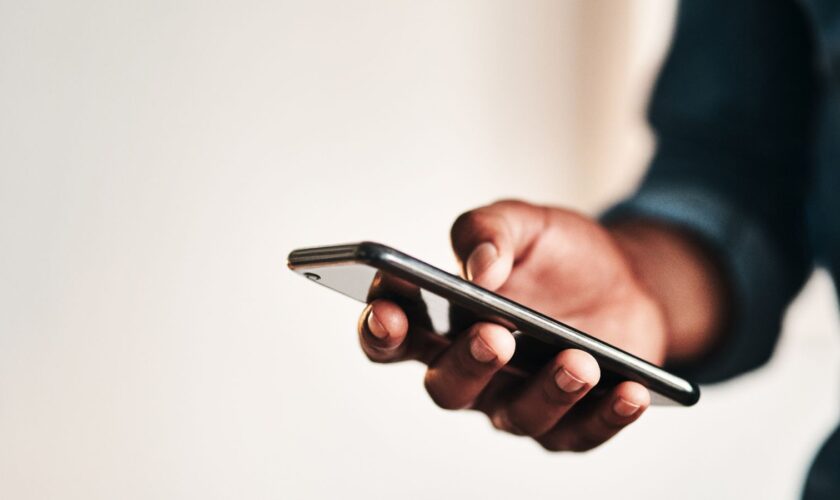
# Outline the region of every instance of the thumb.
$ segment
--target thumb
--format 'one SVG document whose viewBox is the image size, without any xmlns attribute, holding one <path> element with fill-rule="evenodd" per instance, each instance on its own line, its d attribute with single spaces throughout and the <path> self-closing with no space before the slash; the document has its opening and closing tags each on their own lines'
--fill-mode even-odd
<svg viewBox="0 0 840 500">
<path fill-rule="evenodd" d="M 517 201 L 502 201 L 464 213 L 457 218 L 451 229 L 451 237 L 453 248 L 467 279 L 490 290 L 497 290 L 506 282 L 513 268 L 514 262 L 523 255 L 545 227 L 546 213 L 544 208 Z"/>
</svg>

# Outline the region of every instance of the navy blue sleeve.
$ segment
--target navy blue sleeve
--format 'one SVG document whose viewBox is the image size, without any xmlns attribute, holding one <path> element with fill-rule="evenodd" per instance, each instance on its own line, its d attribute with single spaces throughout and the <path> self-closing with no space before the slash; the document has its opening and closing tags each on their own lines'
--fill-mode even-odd
<svg viewBox="0 0 840 500">
<path fill-rule="evenodd" d="M 649 119 L 658 140 L 654 158 L 636 193 L 607 212 L 602 218 L 608 223 L 624 218 L 647 218 L 682 227 L 702 240 L 718 260 L 730 289 L 731 305 L 727 331 L 719 347 L 694 366 L 670 367 L 703 384 L 726 379 L 761 365 L 772 355 L 785 309 L 804 283 L 812 265 L 805 220 L 811 168 L 810 148 L 814 105 L 818 94 L 812 30 L 799 2 L 771 0 L 741 0 L 737 1 L 688 1 L 680 5 L 673 43 L 656 84 L 649 108 Z"/>
</svg>

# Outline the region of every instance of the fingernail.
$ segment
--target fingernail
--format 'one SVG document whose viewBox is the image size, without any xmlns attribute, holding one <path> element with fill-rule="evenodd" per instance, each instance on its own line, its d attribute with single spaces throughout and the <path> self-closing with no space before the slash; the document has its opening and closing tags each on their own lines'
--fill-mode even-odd
<svg viewBox="0 0 840 500">
<path fill-rule="evenodd" d="M 470 255 L 466 264 L 466 275 L 468 280 L 472 280 L 488 269 L 498 256 L 498 252 L 495 246 L 488 241 L 477 246 Z"/>
<path fill-rule="evenodd" d="M 622 398 L 618 398 L 613 406 L 613 411 L 618 415 L 624 417 L 628 417 L 634 415 L 640 408 L 640 406 L 632 403 Z"/>
<path fill-rule="evenodd" d="M 382 340 L 388 337 L 388 332 L 382 324 L 376 317 L 372 309 L 369 314 L 367 320 L 368 327 L 371 333 L 377 338 Z"/>
<path fill-rule="evenodd" d="M 485 363 L 492 361 L 497 358 L 496 354 L 486 343 L 480 336 L 476 336 L 470 343 L 470 352 L 473 358 L 480 362 Z"/>
<path fill-rule="evenodd" d="M 578 391 L 585 385 L 585 382 L 575 377 L 563 368 L 557 370 L 555 377 L 555 381 L 558 387 L 562 389 L 563 391 L 571 393 Z"/>
</svg>

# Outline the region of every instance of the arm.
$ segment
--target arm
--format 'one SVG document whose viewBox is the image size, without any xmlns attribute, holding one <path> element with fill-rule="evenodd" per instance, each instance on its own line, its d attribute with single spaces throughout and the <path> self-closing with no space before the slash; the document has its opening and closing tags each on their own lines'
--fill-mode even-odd
<svg viewBox="0 0 840 500">
<path fill-rule="evenodd" d="M 727 308 L 729 293 L 719 266 L 713 259 L 709 251 L 692 235 L 677 228 L 659 223 L 642 220 L 633 220 L 611 227 L 611 232 L 627 257 L 637 278 L 661 307 L 666 325 L 666 358 L 673 363 L 687 363 L 704 357 L 716 346 L 726 326 Z"/>
<path fill-rule="evenodd" d="M 784 308 L 803 282 L 811 262 L 804 227 L 811 113 L 815 92 L 807 24 L 798 4 L 792 2 L 748 0 L 737 2 L 688 2 L 681 9 L 674 45 L 651 104 L 651 119 L 659 139 L 657 155 L 638 193 L 606 214 L 602 224 L 564 209 L 504 200 L 459 216 L 452 228 L 452 246 L 467 278 L 478 284 L 584 330 L 654 363 L 669 363 L 706 382 L 728 377 L 762 363 L 771 352 Z M 422 358 L 429 365 L 424 383 L 434 402 L 447 409 L 468 408 L 484 412 L 498 429 L 531 437 L 548 449 L 582 451 L 600 445 L 643 414 L 651 399 L 646 389 L 635 382 L 624 382 L 589 404 L 579 404 L 599 381 L 600 371 L 594 359 L 584 352 L 568 348 L 527 381 L 511 380 L 498 370 L 511 358 L 515 344 L 510 332 L 495 324 L 479 323 L 456 337 L 452 343 L 431 354 L 412 337 L 406 315 L 395 303 L 377 300 L 367 306 L 359 322 L 360 344 L 369 358 L 380 363 Z"/>
<path fill-rule="evenodd" d="M 650 106 L 650 121 L 657 135 L 657 152 L 637 193 L 608 212 L 603 219 L 610 227 L 644 219 L 650 226 L 672 228 L 704 249 L 718 268 L 727 291 L 725 312 L 711 307 L 711 323 L 719 322 L 719 328 L 693 328 L 694 332 L 707 331 L 707 344 L 677 325 L 675 346 L 689 346 L 688 353 L 678 348 L 669 362 L 686 375 L 703 382 L 720 381 L 761 365 L 772 353 L 786 307 L 802 285 L 812 265 L 805 220 L 811 168 L 810 150 L 815 106 L 819 98 L 818 75 L 809 21 L 800 3 L 777 1 L 712 1 L 681 3 L 672 49 L 660 74 Z M 668 288 L 651 263 L 637 265 L 645 279 L 662 291 Z M 702 354 L 690 352 L 697 346 Z"/>
</svg>

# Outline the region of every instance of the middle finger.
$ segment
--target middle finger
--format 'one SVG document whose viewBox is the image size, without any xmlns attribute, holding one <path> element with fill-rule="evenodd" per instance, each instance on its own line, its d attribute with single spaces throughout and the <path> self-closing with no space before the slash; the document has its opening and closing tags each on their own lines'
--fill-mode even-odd
<svg viewBox="0 0 840 500">
<path fill-rule="evenodd" d="M 503 410 L 511 424 L 522 433 L 531 436 L 538 436 L 548 431 L 579 401 L 597 384 L 600 378 L 600 371 L 597 361 L 588 353 L 575 349 L 567 349 L 558 354 L 552 363 L 547 364 L 537 375 L 527 382 L 523 389 Z"/>
</svg>

